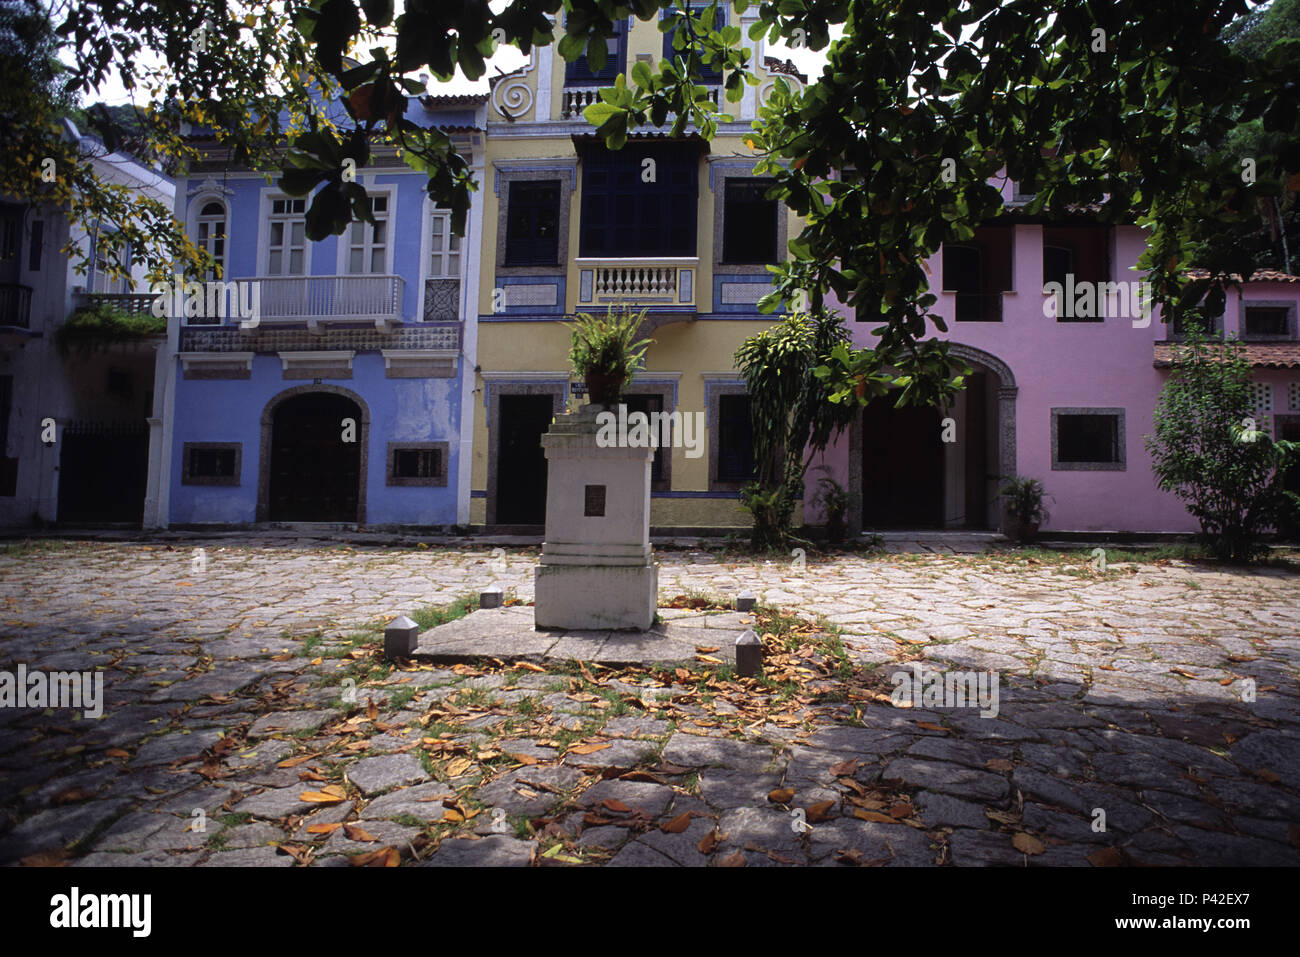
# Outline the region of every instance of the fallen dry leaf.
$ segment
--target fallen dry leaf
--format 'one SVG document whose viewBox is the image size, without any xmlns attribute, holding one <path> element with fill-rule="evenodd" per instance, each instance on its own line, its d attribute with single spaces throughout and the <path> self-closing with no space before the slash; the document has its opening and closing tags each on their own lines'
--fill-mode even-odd
<svg viewBox="0 0 1300 957">
<path fill-rule="evenodd" d="M 702 837 L 697 844 L 697 849 L 701 854 L 708 855 L 713 853 L 719 843 L 721 838 L 718 830 L 715 828 Z"/>
<path fill-rule="evenodd" d="M 569 753 L 581 755 L 588 755 L 608 748 L 612 746 L 610 742 L 604 742 L 600 743 L 593 743 L 573 746 L 568 749 Z"/>
<path fill-rule="evenodd" d="M 666 833 L 681 833 L 688 829 L 690 824 L 693 812 L 687 811 L 659 827 Z"/>
<path fill-rule="evenodd" d="M 831 765 L 829 769 L 831 774 L 836 777 L 852 776 L 860 765 L 859 759 L 850 759 Z"/>
<path fill-rule="evenodd" d="M 21 858 L 19 862 L 22 866 L 31 867 L 61 867 L 66 865 L 68 853 L 66 849 L 61 848 L 53 850 L 41 851 Z"/>
<path fill-rule="evenodd" d="M 467 758 L 455 758 L 447 763 L 446 768 L 447 775 L 452 778 L 461 776 L 468 772 L 473 766 L 473 762 Z"/>
<path fill-rule="evenodd" d="M 334 804 L 341 803 L 345 798 L 327 790 L 323 791 L 311 791 L 305 792 L 300 795 L 300 800 L 307 803 L 330 804 Z"/>
<path fill-rule="evenodd" d="M 360 842 L 376 842 L 380 839 L 364 830 L 360 825 L 347 824 L 343 825 L 345 834 L 350 840 Z"/>
<path fill-rule="evenodd" d="M 1023 833 L 1017 833 L 1013 838 L 1013 846 L 1018 850 L 1028 855 L 1037 855 L 1043 853 L 1045 849 L 1041 841 L 1031 835 Z"/>
<path fill-rule="evenodd" d="M 362 867 L 398 867 L 400 863 L 400 853 L 396 847 L 388 846 L 371 852 L 365 853 L 351 857 L 349 861 L 351 866 Z"/>
<path fill-rule="evenodd" d="M 892 824 L 897 823 L 896 819 L 888 815 L 860 808 L 856 808 L 853 813 L 856 818 L 863 820 L 881 823 L 888 823 Z"/>
<path fill-rule="evenodd" d="M 329 823 L 318 823 L 309 825 L 306 829 L 308 833 L 315 834 L 329 834 L 343 826 L 343 822 L 331 822 Z"/>
<path fill-rule="evenodd" d="M 1126 855 L 1120 848 L 1108 847 L 1096 851 L 1088 855 L 1086 859 L 1095 867 L 1116 867 L 1125 866 L 1128 862 Z"/>
<path fill-rule="evenodd" d="M 314 853 L 314 848 L 308 846 L 285 843 L 275 845 L 277 849 L 289 855 L 299 864 L 304 865 L 309 863 Z"/>
<path fill-rule="evenodd" d="M 611 811 L 623 813 L 631 812 L 631 808 L 622 802 L 614 799 L 606 799 L 601 801 L 601 805 Z"/>
<path fill-rule="evenodd" d="M 985 768 L 991 771 L 1005 772 L 1014 770 L 1014 766 L 1013 762 L 1007 759 L 995 758 L 997 759 L 989 759 L 985 764 Z"/>
<path fill-rule="evenodd" d="M 828 819 L 835 802 L 831 800 L 814 803 L 806 808 L 806 820 L 810 823 L 819 823 Z"/>
<path fill-rule="evenodd" d="M 80 787 L 72 787 L 59 792 L 53 797 L 51 802 L 53 806 L 60 806 L 85 800 L 93 796 L 92 792 Z"/>
<path fill-rule="evenodd" d="M 316 755 L 309 754 L 285 759 L 277 764 L 278 768 L 286 769 L 295 767 L 313 759 Z"/>
<path fill-rule="evenodd" d="M 783 804 L 787 804 L 793 799 L 795 792 L 793 788 L 777 788 L 768 793 L 768 800 L 774 803 Z"/>
<path fill-rule="evenodd" d="M 941 732 L 949 732 L 949 729 L 941 725 L 935 723 L 923 721 L 918 721 L 917 726 L 924 729 Z"/>
<path fill-rule="evenodd" d="M 718 861 L 718 866 L 723 867 L 743 867 L 748 865 L 742 851 L 738 850 L 730 855 Z"/>
</svg>

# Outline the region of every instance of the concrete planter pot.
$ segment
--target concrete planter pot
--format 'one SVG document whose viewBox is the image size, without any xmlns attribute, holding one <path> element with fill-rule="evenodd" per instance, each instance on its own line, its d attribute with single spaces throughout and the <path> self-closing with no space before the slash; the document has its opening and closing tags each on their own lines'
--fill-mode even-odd
<svg viewBox="0 0 1300 957">
<path fill-rule="evenodd" d="M 1020 520 L 1013 517 L 1008 527 L 1008 535 L 1022 544 L 1029 544 L 1035 540 L 1039 527 L 1039 522 L 1035 521 L 1031 522 Z"/>
</svg>

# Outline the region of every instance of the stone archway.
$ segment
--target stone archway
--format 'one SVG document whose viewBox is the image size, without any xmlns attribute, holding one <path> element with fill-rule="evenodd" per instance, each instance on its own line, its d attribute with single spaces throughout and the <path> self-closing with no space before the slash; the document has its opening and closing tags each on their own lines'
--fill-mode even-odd
<svg viewBox="0 0 1300 957">
<path fill-rule="evenodd" d="M 306 518 L 284 520 L 355 522 L 360 527 L 366 522 L 367 482 L 370 415 L 367 403 L 356 392 L 337 386 L 318 384 L 307 384 L 287 389 L 270 399 L 262 411 L 259 457 L 259 474 L 256 518 L 258 522 L 277 520 L 272 496 L 274 483 L 273 466 L 277 454 L 276 441 L 277 413 L 289 409 L 314 395 L 335 397 L 345 402 L 336 402 L 339 412 L 355 406 L 357 419 L 356 449 L 355 515 L 316 519 Z"/>
<path fill-rule="evenodd" d="M 1006 363 L 986 351 L 960 343 L 949 342 L 948 353 L 984 370 L 996 377 L 997 419 L 997 466 L 999 476 L 1017 475 L 1016 434 L 1016 401 L 1018 390 L 1013 371 Z M 849 488 L 851 505 L 847 517 L 851 534 L 855 535 L 863 531 L 863 511 L 862 506 L 863 484 L 862 452 L 864 441 L 862 415 L 857 415 L 849 427 Z M 1005 515 L 1000 515 L 996 524 L 1000 528 L 1005 528 Z"/>
</svg>

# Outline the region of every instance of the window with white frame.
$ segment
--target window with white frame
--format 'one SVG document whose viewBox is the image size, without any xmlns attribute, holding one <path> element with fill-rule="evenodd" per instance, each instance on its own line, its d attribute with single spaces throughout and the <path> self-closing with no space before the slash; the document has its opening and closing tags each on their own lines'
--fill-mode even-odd
<svg viewBox="0 0 1300 957">
<path fill-rule="evenodd" d="M 267 256 L 267 274 L 272 276 L 291 275 L 302 275 L 305 271 L 305 199 L 279 198 L 272 200 L 269 226 Z"/>
<path fill-rule="evenodd" d="M 450 210 L 433 209 L 431 221 L 431 258 L 429 278 L 459 278 L 461 247 L 461 238 L 452 231 Z"/>
<path fill-rule="evenodd" d="M 348 232 L 348 254 L 347 273 L 352 274 L 383 274 L 387 272 L 388 214 L 388 196 L 369 196 L 370 209 L 375 221 L 371 223 L 353 221 Z"/>
<path fill-rule="evenodd" d="M 95 247 L 92 271 L 88 285 L 88 291 L 92 293 L 112 294 L 117 293 L 129 293 L 132 289 L 131 271 L 132 265 L 132 251 L 129 244 L 124 245 L 117 254 L 117 260 L 124 275 L 117 276 L 113 275 L 113 261 L 109 254 L 99 247 L 99 236 L 97 231 L 92 234 L 92 242 Z"/>
<path fill-rule="evenodd" d="M 227 226 L 226 225 L 226 209 L 222 202 L 213 200 L 205 202 L 200 211 L 197 221 L 196 244 L 212 258 L 214 265 L 204 277 L 205 281 L 211 281 L 224 277 Z"/>
</svg>

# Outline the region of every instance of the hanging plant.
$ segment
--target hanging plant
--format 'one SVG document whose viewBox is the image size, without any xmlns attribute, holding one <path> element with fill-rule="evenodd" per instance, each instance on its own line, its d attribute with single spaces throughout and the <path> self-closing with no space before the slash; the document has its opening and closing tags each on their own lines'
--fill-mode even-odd
<svg viewBox="0 0 1300 957">
<path fill-rule="evenodd" d="M 115 343 L 141 342 L 165 335 L 167 330 L 167 317 L 155 317 L 152 312 L 128 313 L 113 305 L 102 302 L 93 302 L 73 311 L 55 333 L 55 342 L 60 354 L 66 357 L 73 351 L 83 354 L 106 348 Z"/>
</svg>

